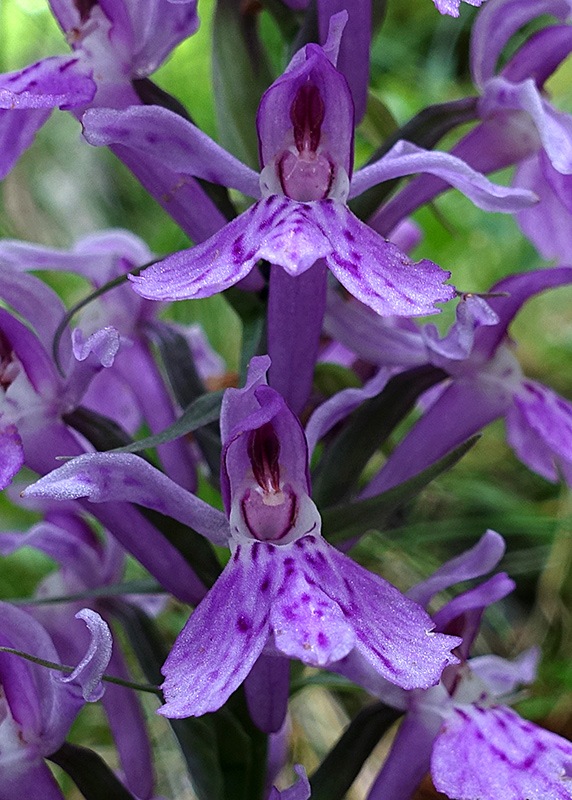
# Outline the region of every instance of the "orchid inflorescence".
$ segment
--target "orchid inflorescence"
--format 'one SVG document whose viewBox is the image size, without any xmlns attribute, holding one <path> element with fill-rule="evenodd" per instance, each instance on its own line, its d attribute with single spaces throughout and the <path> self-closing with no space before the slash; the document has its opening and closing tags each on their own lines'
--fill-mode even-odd
<svg viewBox="0 0 572 800">
<path fill-rule="evenodd" d="M 45 242 L 0 238 L 0 486 L 17 528 L 0 530 L 0 551 L 7 566 L 32 548 L 58 565 L 38 580 L 31 596 L 0 601 L 0 800 L 63 800 L 73 782 L 86 800 L 187 800 L 410 800 L 426 785 L 452 800 L 572 800 L 572 743 L 514 709 L 536 680 L 541 652 L 525 619 L 527 595 L 500 566 L 507 545 L 499 532 L 455 534 L 433 551 L 434 539 L 415 541 L 425 560 L 416 572 L 392 534 L 411 513 L 409 502 L 462 458 L 490 422 L 504 418 L 507 442 L 522 463 L 547 483 L 572 485 L 572 403 L 541 382 L 518 352 L 509 327 L 531 298 L 572 284 L 572 116 L 553 105 L 546 85 L 572 51 L 572 3 L 568 0 L 465 0 L 433 0 L 418 0 L 435 24 L 470 27 L 469 64 L 475 95 L 427 107 L 390 132 L 379 121 L 380 101 L 369 84 L 370 58 L 392 4 L 375 0 L 214 0 L 215 100 L 220 121 L 219 142 L 203 131 L 183 104 L 153 78 L 171 52 L 199 31 L 203 0 L 48 0 L 69 50 L 0 76 L 0 177 L 11 181 L 53 109 L 69 111 L 96 161 L 108 147 L 193 244 L 161 256 L 136 234 L 118 227 L 83 233 L 68 250 Z M 452 187 L 481 212 L 512 215 L 529 245 L 530 267 L 515 273 L 508 263 L 486 291 L 470 291 L 454 266 L 410 255 L 423 250 L 423 214 L 410 217 Z M 295 697 L 317 683 L 353 718 L 340 738 L 311 759 L 300 746 Z M 233 373 L 192 313 L 216 297 L 235 321 L 242 343 L 228 341 Z M 116 756 L 79 746 L 71 725 L 85 704 L 101 701 Z M 453 309 L 448 327 L 417 319 Z M 373 556 L 371 531 L 384 532 L 384 557 Z M 87 292 L 81 302 L 66 284 L 72 274 Z M 488 609 L 511 635 L 502 642 Z M 367 760 L 368 780 L 356 781 Z"/>
</svg>

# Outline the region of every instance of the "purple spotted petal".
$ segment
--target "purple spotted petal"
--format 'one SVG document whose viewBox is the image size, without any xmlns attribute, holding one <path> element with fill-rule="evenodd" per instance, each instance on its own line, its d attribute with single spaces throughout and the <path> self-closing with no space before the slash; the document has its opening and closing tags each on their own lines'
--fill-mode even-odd
<svg viewBox="0 0 572 800">
<path fill-rule="evenodd" d="M 474 546 L 455 558 L 449 560 L 428 578 L 408 591 L 407 596 L 423 607 L 427 607 L 430 601 L 434 595 L 461 582 L 483 576 L 495 568 L 504 554 L 505 548 L 505 542 L 501 535 L 492 530 L 488 530 Z"/>
<path fill-rule="evenodd" d="M 83 105 L 92 100 L 96 89 L 94 82 L 85 72 L 77 58 L 72 56 L 55 56 L 35 63 L 19 71 L 0 75 L 0 108 L 9 110 L 22 109 L 52 109 L 57 107 L 67 109 Z"/>
<path fill-rule="evenodd" d="M 296 216 L 289 214 L 291 200 L 274 196 L 254 205 L 203 243 L 169 257 L 145 270 L 140 276 L 131 278 L 135 291 L 144 297 L 167 300 L 207 297 L 226 289 L 246 276 L 261 257 L 289 267 L 293 274 L 311 267 L 315 260 L 322 254 L 313 242 L 309 241 L 303 230 L 295 239 L 295 245 L 288 241 L 289 232 L 302 227 Z M 327 244 L 322 242 L 322 250 L 327 249 Z"/>
<path fill-rule="evenodd" d="M 415 315 L 435 313 L 434 303 L 446 301 L 454 296 L 454 287 L 442 285 L 450 275 L 428 260 L 413 262 L 393 244 L 383 239 L 368 226 L 356 218 L 346 206 L 333 200 L 326 200 L 306 205 L 308 219 L 329 242 L 329 252 L 323 254 L 330 269 L 343 286 L 355 297 L 381 315 Z"/>
<path fill-rule="evenodd" d="M 254 198 L 260 197 L 258 174 L 234 157 L 195 126 L 174 112 L 158 106 L 132 106 L 125 110 L 109 109 L 90 109 L 83 116 L 84 135 L 89 143 L 96 146 L 109 145 L 123 145 L 141 154 L 147 154 L 160 161 L 163 166 L 174 173 L 193 176 L 236 189 Z"/>
<path fill-rule="evenodd" d="M 27 496 L 50 497 L 57 499 L 74 499 L 86 497 L 91 503 L 104 503 L 116 501 L 134 502 L 172 517 L 190 526 L 214 543 L 223 546 L 228 542 L 228 526 L 224 515 L 182 488 L 141 458 L 132 454 L 90 453 L 73 459 L 28 487 L 23 494 Z"/>
<path fill-rule="evenodd" d="M 353 648 L 356 642 L 356 636 L 351 620 L 347 618 L 337 602 L 328 597 L 329 586 L 319 586 L 316 580 L 318 576 L 313 569 L 309 570 L 303 560 L 297 557 L 297 546 L 303 539 L 295 543 L 291 553 L 284 547 L 277 554 L 279 567 L 284 569 L 278 595 L 273 601 L 270 611 L 270 623 L 273 631 L 275 644 L 279 651 L 290 657 L 296 658 L 311 666 L 322 667 L 345 657 Z M 283 550 L 287 554 L 282 557 Z"/>
<path fill-rule="evenodd" d="M 355 197 L 376 184 L 398 177 L 419 173 L 428 173 L 440 178 L 459 190 L 480 208 L 489 211 L 511 213 L 534 204 L 536 200 L 534 194 L 493 183 L 456 156 L 446 153 L 426 150 L 402 139 L 394 145 L 389 152 L 378 161 L 356 172 L 352 179 L 349 197 Z"/>
<path fill-rule="evenodd" d="M 91 636 L 91 640 L 88 651 L 70 675 L 59 678 L 63 683 L 78 684 L 81 688 L 82 696 L 86 702 L 95 702 L 101 698 L 104 692 L 104 688 L 102 684 L 102 676 L 110 661 L 112 649 L 112 639 L 111 632 L 107 624 L 98 613 L 88 608 L 84 608 L 75 615 L 76 619 L 82 619 L 88 627 Z"/>
<path fill-rule="evenodd" d="M 196 716 L 218 709 L 247 676 L 265 646 L 269 633 L 270 598 L 275 584 L 271 558 L 266 545 L 255 543 L 247 546 L 238 546 L 218 580 L 198 606 L 179 635 L 162 670 L 165 680 L 163 687 L 166 703 L 159 711 L 162 715 L 173 718 Z"/>
<path fill-rule="evenodd" d="M 548 480 L 557 481 L 562 473 L 568 483 L 572 483 L 572 404 L 541 384 L 530 381 L 524 381 L 519 392 L 514 396 L 514 404 L 507 416 L 507 436 L 509 443 L 523 462 Z"/>
<path fill-rule="evenodd" d="M 437 682 L 445 666 L 456 661 L 450 650 L 459 643 L 460 639 L 431 632 L 435 624 L 421 607 L 409 600 L 390 584 L 356 564 L 322 539 L 309 535 L 297 541 L 293 547 L 300 551 L 295 560 L 306 564 L 304 571 L 305 576 L 316 583 L 325 594 L 339 605 L 348 624 L 353 627 L 356 637 L 355 649 L 381 677 L 403 688 L 427 688 Z"/>
<path fill-rule="evenodd" d="M 24 455 L 22 442 L 17 430 L 16 426 L 10 424 L 0 429 L 0 489 L 4 489 L 8 485 L 19 470 L 23 465 L 24 459 Z"/>
<path fill-rule="evenodd" d="M 456 707 L 446 721 L 434 744 L 431 763 L 431 772 L 436 789 L 449 796 L 472 800 L 522 800 L 526 798 L 558 800 L 570 800 L 572 796 L 572 744 L 520 717 L 510 708 L 503 706 L 484 708 L 476 706 Z"/>
<path fill-rule="evenodd" d="M 471 61 L 473 80 L 477 86 L 482 87 L 495 73 L 498 61 L 502 51 L 511 37 L 528 22 L 544 14 L 552 14 L 563 21 L 572 14 L 572 5 L 568 0 L 501 0 L 488 3 L 477 17 L 472 33 L 471 46 Z"/>
</svg>

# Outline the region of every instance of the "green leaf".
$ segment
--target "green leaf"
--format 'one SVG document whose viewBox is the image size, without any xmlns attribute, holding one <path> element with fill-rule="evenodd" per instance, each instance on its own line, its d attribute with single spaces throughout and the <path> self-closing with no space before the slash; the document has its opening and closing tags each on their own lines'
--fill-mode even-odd
<svg viewBox="0 0 572 800">
<path fill-rule="evenodd" d="M 362 384 L 356 375 L 354 371 L 347 368 L 339 364 L 328 362 L 321 362 L 316 364 L 314 375 L 314 386 L 323 396 L 330 397 L 342 390 L 349 388 L 360 388 Z"/>
<path fill-rule="evenodd" d="M 399 507 L 413 498 L 430 482 L 457 463 L 478 440 L 480 436 L 474 436 L 419 474 L 377 496 L 345 505 L 328 508 L 321 513 L 326 538 L 333 543 L 341 542 L 362 534 L 368 529 L 381 528 L 390 515 Z"/>
<path fill-rule="evenodd" d="M 353 719 L 336 744 L 310 779 L 312 800 L 342 800 L 357 776 L 366 760 L 382 736 L 403 713 L 380 703 L 364 709 Z"/>
<path fill-rule="evenodd" d="M 159 433 L 134 442 L 128 445 L 114 448 L 109 452 L 134 453 L 157 446 L 185 435 L 209 424 L 219 419 L 223 390 L 202 394 L 184 410 L 180 418 L 174 423 Z"/>
<path fill-rule="evenodd" d="M 360 131 L 365 138 L 375 146 L 379 141 L 383 141 L 395 133 L 399 126 L 395 118 L 384 102 L 374 94 L 370 92 L 368 96 L 365 116 L 360 124 Z"/>
<path fill-rule="evenodd" d="M 170 385 L 180 406 L 186 408 L 205 393 L 205 388 L 197 371 L 191 349 L 186 338 L 170 326 L 158 322 L 149 327 L 157 345 Z M 221 450 L 221 444 L 218 426 L 212 424 L 215 420 L 209 421 L 195 429 L 195 439 L 209 467 L 210 471 L 216 482 L 219 473 Z"/>
<path fill-rule="evenodd" d="M 136 800 L 134 796 L 126 789 L 103 759 L 95 752 L 87 748 L 65 742 L 60 749 L 47 758 L 58 765 L 71 777 L 86 800 Z"/>
<path fill-rule="evenodd" d="M 258 141 L 255 120 L 261 96 L 273 81 L 266 55 L 258 36 L 256 14 L 248 5 L 239 3 L 234 0 L 218 0 L 213 21 L 213 81 L 215 93 L 215 102 L 220 144 L 255 170 L 259 168 Z"/>
<path fill-rule="evenodd" d="M 348 418 L 343 428 L 333 441 L 328 444 L 317 467 L 313 481 L 313 496 L 319 508 L 331 506 L 350 494 L 368 460 L 387 438 L 393 429 L 409 411 L 422 393 L 446 376 L 442 370 L 429 365 L 408 370 L 393 377 L 379 395 L 365 401 Z"/>
<path fill-rule="evenodd" d="M 81 592 L 67 595 L 53 596 L 43 596 L 20 598 L 10 598 L 10 602 L 15 605 L 40 605 L 66 603 L 100 597 L 119 597 L 124 595 L 165 593 L 165 590 L 153 579 L 144 578 L 125 581 L 121 583 L 97 587 Z"/>
<path fill-rule="evenodd" d="M 128 446 L 132 444 L 132 437 L 124 431 L 118 423 L 102 414 L 79 405 L 75 410 L 63 416 L 65 422 L 85 437 L 98 451 L 106 451 L 112 448 Z"/>
</svg>

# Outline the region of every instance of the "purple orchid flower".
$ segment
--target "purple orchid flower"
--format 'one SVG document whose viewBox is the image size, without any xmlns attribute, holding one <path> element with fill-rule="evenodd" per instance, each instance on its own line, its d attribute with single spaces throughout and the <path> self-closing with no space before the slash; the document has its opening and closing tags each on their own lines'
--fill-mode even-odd
<svg viewBox="0 0 572 800">
<path fill-rule="evenodd" d="M 122 108 L 142 103 L 134 86 L 154 72 L 177 45 L 197 31 L 196 0 L 172 5 L 162 0 L 91 0 L 87 2 L 72 0 L 51 0 L 50 6 L 74 54 L 47 58 L 14 72 L 0 76 L 0 178 L 5 177 L 23 152 L 32 144 L 35 134 L 56 107 L 69 110 L 78 120 L 87 106 Z M 112 151 L 130 169 L 149 192 L 194 241 L 203 241 L 224 225 L 225 219 L 197 182 L 189 178 L 184 182 L 152 157 L 140 155 L 122 146 Z"/>
<path fill-rule="evenodd" d="M 44 800 L 63 800 L 63 795 L 43 758 L 60 749 L 76 715 L 84 703 L 98 700 L 102 696 L 101 678 L 107 666 L 111 650 L 111 635 L 105 622 L 93 611 L 85 609 L 76 615 L 87 624 L 91 637 L 88 650 L 70 676 L 62 677 L 51 670 L 28 661 L 14 654 L 0 653 L 0 739 L 2 743 L 0 762 L 2 777 L 0 784 L 0 800 L 28 797 L 40 797 Z M 0 605 L 0 644 L 55 663 L 61 663 L 58 653 L 49 635 L 37 620 L 22 610 L 2 601 Z"/>
<path fill-rule="evenodd" d="M 268 317 L 268 349 L 272 360 L 271 385 L 281 392 L 293 410 L 300 413 L 309 395 L 319 344 L 326 293 L 326 265 L 350 293 L 381 314 L 415 315 L 435 313 L 435 303 L 452 298 L 453 288 L 442 283 L 449 276 L 431 261 L 412 262 L 397 246 L 381 238 L 349 211 L 347 201 L 383 181 L 421 171 L 438 175 L 486 210 L 515 211 L 536 201 L 532 193 L 496 186 L 449 154 L 429 152 L 401 140 L 381 160 L 353 174 L 354 105 L 346 80 L 335 67 L 347 12 L 332 16 L 328 37 L 323 47 L 311 44 L 299 50 L 284 73 L 263 95 L 257 117 L 261 169 L 260 175 L 230 155 L 193 125 L 166 109 L 155 107 L 134 107 L 127 110 L 92 109 L 83 116 L 85 137 L 94 145 L 118 145 L 160 161 L 183 181 L 192 175 L 239 190 L 258 201 L 202 244 L 164 259 L 133 280 L 135 290 L 146 298 L 172 300 L 206 297 L 230 287 L 247 276 L 261 258 L 271 263 Z"/>
<path fill-rule="evenodd" d="M 35 597 L 39 600 L 80 594 L 118 583 L 122 580 L 125 563 L 125 552 L 109 534 L 103 542 L 80 515 L 81 507 L 76 503 L 64 504 L 49 501 L 39 504 L 39 510 L 44 511 L 45 519 L 33 526 L 28 533 L 14 532 L 0 532 L 0 553 L 5 556 L 28 546 L 42 552 L 60 564 L 60 569 L 49 574 L 36 588 Z M 154 780 L 152 766 L 151 748 L 141 707 L 135 691 L 110 683 L 102 697 L 102 702 L 118 751 L 127 787 L 142 800 L 152 798 Z M 29 613 L 42 624 L 52 639 L 62 661 L 67 664 L 80 662 L 87 645 L 72 622 L 86 600 L 30 607 Z M 136 598 L 111 598 L 95 599 L 82 611 L 97 614 L 109 626 L 115 611 Z M 109 674 L 124 679 L 130 678 L 126 662 L 116 641 L 107 655 L 106 668 Z M 142 602 L 147 609 L 157 596 L 144 596 Z"/>
<path fill-rule="evenodd" d="M 555 218 L 544 233 L 539 228 L 543 220 L 552 215 L 553 194 L 566 205 L 565 185 L 572 170 L 572 116 L 554 109 L 547 97 L 544 84 L 572 50 L 572 27 L 566 23 L 572 16 L 572 3 L 568 0 L 489 0 L 479 14 L 473 27 L 471 42 L 471 66 L 474 83 L 481 93 L 478 109 L 481 122 L 457 143 L 451 152 L 479 172 L 487 174 L 510 165 L 519 164 L 513 185 L 533 190 L 541 201 L 518 217 L 524 231 L 544 254 L 559 255 L 563 252 L 552 242 L 550 231 L 558 225 Z M 421 204 L 428 202 L 448 187 L 443 181 L 430 176 L 419 176 L 373 215 L 368 223 L 384 236 Z M 560 23 L 535 31 L 497 73 L 497 66 L 502 52 L 513 35 L 526 24 L 544 14 L 551 14 Z M 565 234 L 559 233 L 560 240 L 566 239 Z"/>
<path fill-rule="evenodd" d="M 334 16 L 325 46 L 308 45 L 296 54 L 285 73 L 263 95 L 257 121 L 263 170 L 260 176 L 223 150 L 198 129 L 168 110 L 156 107 L 136 107 L 126 110 L 91 109 L 84 116 L 85 136 L 93 145 L 120 144 L 161 159 L 166 167 L 183 175 L 193 175 L 235 188 L 259 201 L 203 244 L 165 259 L 133 280 L 136 292 L 152 299 L 178 299 L 211 296 L 245 277 L 260 258 L 282 267 L 289 275 L 300 276 L 322 258 L 346 289 L 381 314 L 433 314 L 435 302 L 451 298 L 453 289 L 441 286 L 446 274 L 428 260 L 414 265 L 398 248 L 381 239 L 350 213 L 345 202 L 379 182 L 419 171 L 437 173 L 468 195 L 477 204 L 489 210 L 514 211 L 534 201 L 530 193 L 513 193 L 493 184 L 447 154 L 429 152 L 405 142 L 398 143 L 382 160 L 352 175 L 353 105 L 346 81 L 334 66 L 345 16 Z"/>
<path fill-rule="evenodd" d="M 101 329 L 115 328 L 121 338 L 121 346 L 115 356 L 112 369 L 102 370 L 93 377 L 82 398 L 82 404 L 113 419 L 128 432 L 134 433 L 145 420 L 153 434 L 163 430 L 175 421 L 177 412 L 151 351 L 153 331 L 169 324 L 156 320 L 159 305 L 137 297 L 127 285 L 115 287 L 83 310 L 79 317 L 80 330 L 89 336 Z M 18 271 L 39 270 L 59 270 L 83 275 L 96 289 L 136 267 L 151 262 L 154 257 L 142 240 L 126 231 L 111 230 L 83 238 L 69 251 L 6 239 L 0 241 L 0 263 Z M 196 487 L 195 460 L 188 442 L 178 438 L 157 448 L 163 467 L 174 480 L 192 490 Z M 196 363 L 197 371 L 202 377 L 222 372 L 222 363 L 196 328 L 182 328 L 180 332 L 188 338 L 192 353 L 197 355 Z"/>
<path fill-rule="evenodd" d="M 21 447 L 19 456 L 27 466 L 40 474 L 48 473 L 57 465 L 59 456 L 72 456 L 85 452 L 85 442 L 66 424 L 64 417 L 79 405 L 92 379 L 105 365 L 110 366 L 119 345 L 119 335 L 115 329 L 109 328 L 91 335 L 84 341 L 74 340 L 68 330 L 64 331 L 60 344 L 60 359 L 66 376 L 61 375 L 52 359 L 51 350 L 56 329 L 65 313 L 65 309 L 59 297 L 39 279 L 27 274 L 21 274 L 10 268 L 3 268 L 0 280 L 0 296 L 21 318 L 16 317 L 5 308 L 0 308 L 0 351 L 2 371 L 0 414 L 3 447 Z M 125 504 L 97 508 L 97 515 L 106 528 L 149 570 L 166 589 L 188 602 L 196 602 L 204 593 L 204 587 L 181 554 L 134 508 Z"/>
<path fill-rule="evenodd" d="M 457 320 L 446 337 L 440 339 L 434 326 L 407 330 L 387 323 L 356 303 L 345 303 L 335 298 L 326 322 L 327 331 L 362 357 L 388 370 L 396 366 L 411 367 L 429 363 L 444 370 L 449 376 L 440 393 L 425 413 L 397 446 L 384 465 L 362 493 L 364 497 L 375 495 L 392 487 L 420 472 L 497 418 L 505 417 L 508 441 L 523 462 L 548 480 L 557 481 L 561 474 L 569 484 L 572 480 L 572 404 L 541 384 L 524 376 L 507 335 L 508 326 L 523 304 L 537 293 L 572 282 L 572 268 L 560 267 L 514 275 L 495 284 L 486 300 L 476 295 L 465 295 L 458 304 Z"/>
<path fill-rule="evenodd" d="M 368 796 L 368 800 L 409 800 L 425 774 L 430 771 L 436 789 L 448 797 L 466 800 L 496 800 L 501 797 L 513 800 L 538 797 L 568 800 L 572 795 L 569 777 L 572 764 L 572 743 L 521 718 L 509 705 L 517 686 L 531 683 L 535 677 L 538 651 L 526 651 L 513 661 L 492 655 L 468 657 L 485 609 L 511 592 L 515 584 L 503 572 L 450 600 L 433 615 L 438 630 L 459 632 L 464 640 L 458 651 L 462 663 L 446 668 L 439 686 L 407 693 L 372 681 L 367 688 L 391 704 L 407 711 L 387 759 Z M 499 534 L 489 530 L 473 548 L 445 564 L 431 577 L 407 594 L 426 606 L 434 595 L 462 581 L 482 577 L 495 568 L 504 552 L 504 541 Z"/>
<path fill-rule="evenodd" d="M 389 681 L 403 687 L 430 686 L 437 681 L 444 667 L 455 660 L 449 651 L 459 640 L 432 634 L 427 615 L 390 585 L 336 550 L 320 536 L 320 516 L 309 494 L 307 447 L 302 427 L 277 392 L 266 385 L 265 376 L 270 364 L 268 357 L 253 358 L 244 390 L 228 389 L 224 397 L 221 418 L 223 453 L 221 479 L 226 515 L 212 508 L 133 455 L 93 454 L 73 460 L 27 489 L 25 495 L 59 498 L 86 497 L 95 502 L 124 499 L 148 506 L 186 522 L 216 544 L 229 546 L 232 555 L 221 576 L 188 620 L 164 666 L 166 704 L 159 713 L 176 718 L 202 714 L 219 708 L 264 655 L 293 657 L 313 666 L 325 666 L 353 652 Z"/>
<path fill-rule="evenodd" d="M 92 102 L 103 106 L 124 107 L 140 102 L 131 84 L 131 79 L 144 77 L 155 71 L 170 51 L 183 39 L 195 32 L 198 26 L 195 2 L 179 8 L 170 8 L 159 0 L 127 0 L 78 3 L 73 0 L 52 0 L 50 6 L 73 51 L 73 55 L 48 58 L 17 71 L 0 76 L 0 133 L 2 142 L 0 166 L 0 177 L 4 177 L 20 155 L 31 143 L 35 134 L 54 108 L 81 109 Z"/>
</svg>

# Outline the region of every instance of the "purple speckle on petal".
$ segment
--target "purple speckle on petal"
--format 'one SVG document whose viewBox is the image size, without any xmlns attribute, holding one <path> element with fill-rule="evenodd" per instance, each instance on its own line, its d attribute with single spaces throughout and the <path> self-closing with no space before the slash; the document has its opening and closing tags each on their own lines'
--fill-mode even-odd
<svg viewBox="0 0 572 800">
<path fill-rule="evenodd" d="M 246 615 L 242 614 L 238 617 L 236 625 L 237 629 L 241 633 L 245 633 L 251 629 L 252 625 L 251 621 Z"/>
</svg>

